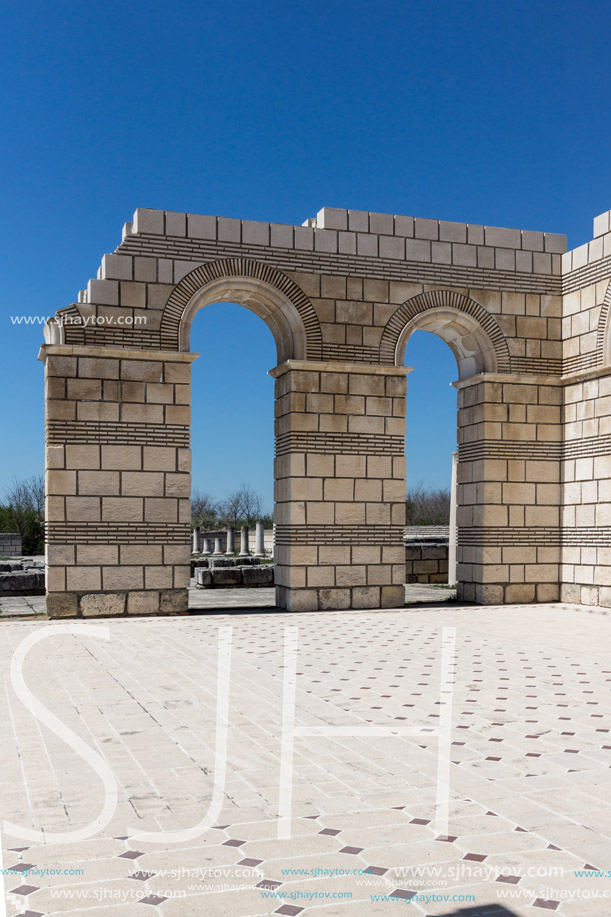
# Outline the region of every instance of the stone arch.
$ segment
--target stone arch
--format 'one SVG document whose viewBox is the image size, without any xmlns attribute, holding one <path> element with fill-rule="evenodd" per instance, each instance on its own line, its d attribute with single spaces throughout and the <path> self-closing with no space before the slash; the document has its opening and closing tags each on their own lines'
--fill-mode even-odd
<svg viewBox="0 0 611 917">
<path fill-rule="evenodd" d="M 596 353 L 598 365 L 611 365 L 611 329 L 609 319 L 609 312 L 611 305 L 611 280 L 606 290 L 601 309 L 597 330 Z"/>
<path fill-rule="evenodd" d="M 436 290 L 422 293 L 410 298 L 398 308 L 386 326 L 381 340 L 380 355 L 382 363 L 401 366 L 404 362 L 405 348 L 411 334 L 416 330 L 428 330 L 434 332 L 446 342 L 456 357 L 461 380 L 480 372 L 510 372 L 510 354 L 503 331 L 492 315 L 475 301 L 455 291 Z"/>
<path fill-rule="evenodd" d="M 279 363 L 292 359 L 322 359 L 322 337 L 318 318 L 308 298 L 294 282 L 279 270 L 259 262 L 237 258 L 213 261 L 195 268 L 180 281 L 172 292 L 165 307 L 160 327 L 161 349 L 188 351 L 191 322 L 197 311 L 204 306 L 219 301 L 235 302 L 258 314 L 270 328 L 276 342 Z"/>
</svg>

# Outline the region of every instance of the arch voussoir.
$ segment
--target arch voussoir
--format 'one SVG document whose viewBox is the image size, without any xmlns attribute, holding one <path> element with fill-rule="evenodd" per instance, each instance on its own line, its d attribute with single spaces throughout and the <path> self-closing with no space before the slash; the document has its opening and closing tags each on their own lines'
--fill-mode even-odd
<svg viewBox="0 0 611 917">
<path fill-rule="evenodd" d="M 420 316 L 433 311 L 449 310 L 469 318 L 476 328 L 481 329 L 495 355 L 495 369 L 499 372 L 509 372 L 511 368 L 511 359 L 505 335 L 499 324 L 486 309 L 474 300 L 456 291 L 442 289 L 424 292 L 409 299 L 398 308 L 387 324 L 383 333 L 380 346 L 380 362 L 390 365 L 400 365 L 403 361 L 403 354 L 401 346 L 405 330 Z"/>
<path fill-rule="evenodd" d="M 193 298 L 208 285 L 225 279 L 230 283 L 232 279 L 245 278 L 266 285 L 285 298 L 297 313 L 305 334 L 306 348 L 305 355 L 309 359 L 320 359 L 322 354 L 322 338 L 319 320 L 310 301 L 297 284 L 281 271 L 266 264 L 249 259 L 231 258 L 215 260 L 199 266 L 185 276 L 175 287 L 169 297 L 164 310 L 160 326 L 161 346 L 165 349 L 180 349 L 181 337 L 181 325 L 187 309 Z"/>
</svg>

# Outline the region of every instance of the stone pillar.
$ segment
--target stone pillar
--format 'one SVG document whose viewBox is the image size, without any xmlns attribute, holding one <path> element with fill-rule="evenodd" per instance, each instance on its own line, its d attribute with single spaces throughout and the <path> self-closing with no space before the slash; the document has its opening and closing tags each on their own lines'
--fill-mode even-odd
<svg viewBox="0 0 611 917">
<path fill-rule="evenodd" d="M 201 529 L 198 527 L 194 527 L 192 535 L 192 553 L 198 554 L 201 553 Z"/>
<path fill-rule="evenodd" d="M 249 544 L 249 528 L 245 526 L 241 528 L 241 537 L 240 556 L 246 556 L 250 555 Z"/>
<path fill-rule="evenodd" d="M 260 521 L 256 523 L 255 557 L 265 557 L 264 530 L 264 523 Z"/>
<path fill-rule="evenodd" d="M 403 537 L 405 521 L 405 460 L 404 456 L 406 368 L 361 364 L 288 361 L 271 371 L 276 380 L 275 553 L 278 606 L 293 610 L 393 607 L 404 607 L 405 553 Z"/>
<path fill-rule="evenodd" d="M 203 537 L 203 544 L 202 555 L 212 555 L 212 550 L 211 539 L 207 537 Z"/>
<path fill-rule="evenodd" d="M 193 354 L 74 345 L 44 345 L 40 357 L 45 363 L 46 405 L 46 498 L 47 610 L 50 617 L 87 617 L 104 614 L 165 614 L 187 611 L 190 568 L 190 383 Z"/>
<path fill-rule="evenodd" d="M 235 554 L 235 530 L 233 526 L 227 527 L 226 544 L 226 554 Z"/>
<path fill-rule="evenodd" d="M 449 540 L 448 549 L 448 584 L 453 586 L 457 581 L 457 490 L 457 477 L 458 451 L 453 451 L 452 456 L 451 485 L 450 494 Z"/>
<path fill-rule="evenodd" d="M 457 580 L 459 598 L 485 604 L 544 602 L 557 601 L 559 596 L 560 530 L 560 472 L 562 449 L 561 401 L 562 390 L 554 376 L 481 374 L 455 384 L 459 391 L 458 510 Z"/>
<path fill-rule="evenodd" d="M 214 551 L 214 555 L 221 555 L 224 553 L 222 549 L 222 541 L 221 537 L 215 537 L 214 542 L 215 547 Z"/>
<path fill-rule="evenodd" d="M 561 602 L 611 607 L 611 548 L 609 544 L 609 528 L 611 524 L 611 449 L 608 444 L 611 430 L 611 367 L 588 370 L 587 378 L 566 383 L 563 394 L 563 416 L 565 431 L 562 480 L 563 484 L 562 531 Z"/>
</svg>

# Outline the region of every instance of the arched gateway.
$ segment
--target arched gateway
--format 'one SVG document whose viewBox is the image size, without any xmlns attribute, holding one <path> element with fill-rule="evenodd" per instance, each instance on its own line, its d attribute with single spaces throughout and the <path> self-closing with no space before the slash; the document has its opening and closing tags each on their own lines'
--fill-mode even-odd
<svg viewBox="0 0 611 917">
<path fill-rule="evenodd" d="M 592 512 L 575 513 L 575 491 L 565 486 L 585 473 L 590 489 L 609 469 L 599 427 L 578 428 L 565 423 L 561 405 L 597 396 L 606 381 L 607 261 L 608 217 L 600 248 L 566 254 L 563 236 L 327 208 L 301 227 L 139 209 L 115 252 L 104 257 L 96 280 L 49 323 L 41 356 L 46 366 L 48 611 L 51 617 L 179 612 L 186 609 L 189 572 L 191 363 L 198 355 L 189 353 L 189 327 L 198 308 L 220 300 L 237 302 L 257 313 L 268 324 L 277 344 L 275 502 L 277 604 L 290 610 L 401 607 L 404 601 L 405 421 L 406 371 L 402 364 L 406 341 L 418 327 L 435 332 L 451 346 L 458 362 L 459 446 L 458 572 L 461 597 L 483 603 L 550 601 L 559 597 L 607 604 L 611 568 L 600 552 L 585 573 L 586 551 L 605 551 L 609 528 L 597 491 Z M 561 327 L 563 294 L 576 320 Z"/>
</svg>

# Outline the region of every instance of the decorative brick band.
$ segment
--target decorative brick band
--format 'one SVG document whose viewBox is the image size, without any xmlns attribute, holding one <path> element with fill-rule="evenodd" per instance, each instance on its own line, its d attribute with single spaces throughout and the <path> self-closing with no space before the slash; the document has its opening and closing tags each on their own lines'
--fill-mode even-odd
<svg viewBox="0 0 611 917">
<path fill-rule="evenodd" d="M 379 352 L 378 348 L 362 345 L 351 345 L 345 344 L 323 343 L 322 349 L 323 360 L 333 362 L 360 362 L 370 364 L 375 364 L 379 363 Z"/>
<path fill-rule="evenodd" d="M 532 547 L 539 546 L 560 546 L 562 534 L 560 527 L 514 527 L 510 526 L 486 527 L 473 527 L 458 527 L 458 546 L 473 546 L 492 547 L 509 546 L 513 547 L 522 546 Z"/>
<path fill-rule="evenodd" d="M 404 440 L 402 436 L 387 434 L 339 433 L 304 432 L 298 431 L 279 434 L 276 439 L 276 455 L 283 455 L 296 452 L 326 454 L 353 454 L 387 456 L 404 456 Z"/>
<path fill-rule="evenodd" d="M 404 542 L 404 525 L 356 525 L 352 526 L 332 525 L 277 525 L 275 531 L 275 540 L 277 545 L 293 546 L 302 545 L 383 546 L 393 545 Z"/>
<path fill-rule="evenodd" d="M 449 285 L 482 289 L 504 290 L 511 289 L 516 292 L 561 295 L 562 277 L 558 274 L 536 274 L 528 272 L 478 267 L 474 265 L 463 266 L 412 260 L 408 261 L 373 256 L 313 251 L 309 248 L 282 248 L 277 246 L 225 241 L 204 241 L 166 237 L 139 232 L 138 235 L 128 235 L 116 250 L 117 254 L 144 255 L 181 260 L 202 261 L 209 259 L 246 257 L 262 262 L 267 261 L 286 271 L 334 274 L 340 276 L 359 276 L 364 278 Z"/>
<path fill-rule="evenodd" d="M 611 280 L 608 284 L 601 308 L 597 328 L 596 345 L 594 351 L 564 358 L 562 362 L 562 371 L 565 375 L 605 365 L 605 340 L 611 304 Z M 611 270 L 611 259 L 606 259 L 609 263 L 608 271 Z"/>
<path fill-rule="evenodd" d="M 190 525 L 186 523 L 173 524 L 169 523 L 160 523 L 102 522 L 52 522 L 46 524 L 46 538 L 48 543 L 75 544 L 149 544 L 153 543 L 164 544 L 188 544 L 190 537 Z M 142 563 L 147 562 L 144 556 Z"/>
<path fill-rule="evenodd" d="M 459 527 L 458 532 L 458 545 L 463 546 L 489 546 L 563 547 L 611 547 L 611 526 L 591 527 L 578 527 L 567 529 L 556 527 Z"/>
<path fill-rule="evenodd" d="M 582 354 L 572 357 L 565 358 L 562 363 L 562 373 L 566 375 L 571 373 L 583 371 L 598 366 L 602 362 L 599 357 L 598 347 L 594 352 Z"/>
<path fill-rule="evenodd" d="M 459 445 L 459 462 L 486 460 L 517 460 L 558 461 L 602 456 L 611 454 L 611 434 L 602 435 L 561 442 L 483 441 Z"/>
<path fill-rule="evenodd" d="M 493 346 L 496 355 L 498 372 L 509 372 L 511 368 L 511 361 L 508 346 L 503 331 L 492 315 L 479 304 L 462 294 L 449 290 L 436 290 L 419 294 L 405 302 L 393 315 L 384 329 L 380 347 L 380 363 L 394 365 L 397 345 L 402 333 L 407 325 L 418 315 L 433 309 L 450 308 L 468 315 L 476 321 L 485 333 Z"/>
<path fill-rule="evenodd" d="M 606 281 L 611 273 L 611 256 L 607 256 L 588 265 L 583 266 L 563 275 L 562 280 L 562 293 L 564 294 L 576 291 L 605 279 Z"/>
<path fill-rule="evenodd" d="M 517 460 L 560 461 L 563 457 L 562 443 L 558 442 L 491 441 L 483 440 L 473 443 L 461 444 L 458 451 L 460 462 L 488 460 Z"/>
<path fill-rule="evenodd" d="M 207 284 L 213 281 L 234 277 L 248 277 L 268 284 L 278 290 L 293 304 L 300 316 L 306 333 L 308 359 L 320 359 L 322 355 L 322 337 L 319 320 L 309 299 L 295 283 L 279 270 L 261 262 L 242 258 L 232 258 L 213 261 L 195 268 L 180 281 L 170 295 L 164 310 L 160 328 L 162 349 L 179 349 L 179 327 L 185 309 L 190 299 Z"/>
<path fill-rule="evenodd" d="M 126 423 L 89 420 L 81 421 L 48 420 L 47 425 L 47 443 L 52 444 L 98 444 L 121 445 L 159 445 L 177 447 L 189 447 L 190 427 L 182 425 L 165 425 L 130 422 Z"/>
<path fill-rule="evenodd" d="M 563 360 L 560 358 L 525 357 L 511 356 L 511 371 L 517 373 L 529 373 L 542 374 L 561 375 L 563 371 Z"/>
</svg>

